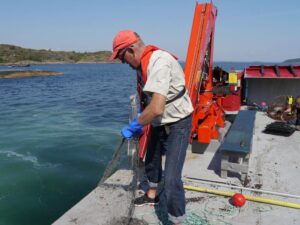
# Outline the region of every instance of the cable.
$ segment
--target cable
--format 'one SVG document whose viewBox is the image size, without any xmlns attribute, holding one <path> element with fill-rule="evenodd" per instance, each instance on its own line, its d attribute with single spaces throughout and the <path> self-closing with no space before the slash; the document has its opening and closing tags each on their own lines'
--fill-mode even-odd
<svg viewBox="0 0 300 225">
<path fill-rule="evenodd" d="M 211 181 L 202 181 L 196 178 L 186 177 L 186 179 L 196 181 L 194 182 L 199 182 L 201 183 L 213 185 L 226 187 L 234 189 L 238 189 L 250 191 L 263 193 L 267 194 L 271 194 L 273 195 L 289 197 L 296 198 L 300 198 L 300 196 L 298 195 L 294 195 L 286 193 L 282 193 L 270 191 L 265 190 L 257 189 L 242 187 L 235 185 L 224 184 L 218 183 Z"/>
<path fill-rule="evenodd" d="M 299 209 L 300 209 L 300 204 L 295 203 L 287 202 L 265 198 L 257 197 L 246 195 L 244 195 L 247 200 L 263 203 L 275 205 L 292 208 Z M 203 188 L 192 186 L 185 185 L 184 188 L 187 190 L 195 191 L 213 194 L 230 197 L 231 197 L 236 193 L 230 192 L 221 191 L 213 189 Z"/>
</svg>

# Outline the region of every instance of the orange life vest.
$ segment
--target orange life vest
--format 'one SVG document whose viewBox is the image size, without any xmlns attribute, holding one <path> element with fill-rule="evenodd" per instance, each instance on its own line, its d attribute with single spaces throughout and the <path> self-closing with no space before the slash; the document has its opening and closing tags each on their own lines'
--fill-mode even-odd
<svg viewBox="0 0 300 225">
<path fill-rule="evenodd" d="M 141 57 L 141 62 L 140 69 L 137 70 L 137 89 L 139 96 L 141 105 L 141 109 L 144 109 L 149 103 L 149 97 L 144 93 L 143 92 L 143 88 L 146 83 L 147 79 L 147 70 L 150 59 L 154 51 L 158 50 L 162 50 L 157 47 L 152 45 L 147 45 Z M 177 60 L 177 57 L 171 54 L 176 60 Z"/>
</svg>

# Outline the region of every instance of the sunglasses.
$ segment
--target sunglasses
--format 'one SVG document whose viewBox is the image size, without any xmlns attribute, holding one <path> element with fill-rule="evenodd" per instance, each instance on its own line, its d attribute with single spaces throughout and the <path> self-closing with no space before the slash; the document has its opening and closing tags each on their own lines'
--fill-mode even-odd
<svg viewBox="0 0 300 225">
<path fill-rule="evenodd" d="M 128 48 L 126 48 L 122 49 L 118 54 L 118 58 L 122 61 L 120 62 L 125 63 L 125 60 L 124 60 L 126 52 L 127 52 Z"/>
</svg>

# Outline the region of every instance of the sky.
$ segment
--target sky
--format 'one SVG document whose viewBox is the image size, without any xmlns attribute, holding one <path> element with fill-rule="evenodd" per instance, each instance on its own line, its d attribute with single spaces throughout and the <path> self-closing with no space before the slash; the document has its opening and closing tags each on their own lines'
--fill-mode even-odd
<svg viewBox="0 0 300 225">
<path fill-rule="evenodd" d="M 185 61 L 196 1 L 194 0 L 110 0 L 15 0 L 0 0 L 0 44 L 11 44 L 27 48 L 87 52 L 106 50 L 111 51 L 113 37 L 119 30 L 131 29 L 140 34 L 146 44 L 153 44 L 178 56 L 180 60 Z M 293 58 L 300 58 L 300 0 L 215 0 L 214 3 L 218 9 L 218 16 L 216 21 L 215 32 L 214 61 L 239 61 L 243 62 L 250 61 L 279 62 Z M 210 1 L 197 1 L 201 3 Z"/>
</svg>

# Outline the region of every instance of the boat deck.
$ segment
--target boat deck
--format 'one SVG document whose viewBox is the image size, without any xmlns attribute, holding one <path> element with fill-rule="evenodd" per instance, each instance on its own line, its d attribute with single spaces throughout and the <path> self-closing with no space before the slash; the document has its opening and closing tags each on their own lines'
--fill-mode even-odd
<svg viewBox="0 0 300 225">
<path fill-rule="evenodd" d="M 220 178 L 220 154 L 217 150 L 220 144 L 218 141 L 213 141 L 204 154 L 194 154 L 188 151 L 183 172 L 183 182 L 187 185 L 229 192 L 240 192 L 246 195 L 300 204 L 300 162 L 300 132 L 296 131 L 290 137 L 277 136 L 263 133 L 265 126 L 273 121 L 261 112 L 257 112 L 256 116 L 249 167 L 248 180 L 246 187 L 257 190 L 290 194 L 290 197 L 238 189 L 241 185 L 238 174 L 232 174 L 227 179 Z M 187 217 L 184 224 L 227 224 L 238 225 L 245 224 L 250 225 L 289 224 L 300 224 L 300 209 L 297 209 L 250 201 L 240 208 L 233 207 L 228 197 L 192 191 L 186 191 L 186 207 Z M 132 178 L 130 170 L 119 170 L 106 181 L 105 185 L 96 188 L 86 197 L 61 217 L 53 224 L 97 224 L 102 225 L 127 224 L 126 219 L 131 198 L 131 194 L 127 188 Z M 159 205 L 154 207 L 149 206 L 135 207 L 132 224 L 168 224 L 165 203 L 163 197 Z M 223 133 L 229 128 L 228 122 Z"/>
</svg>

